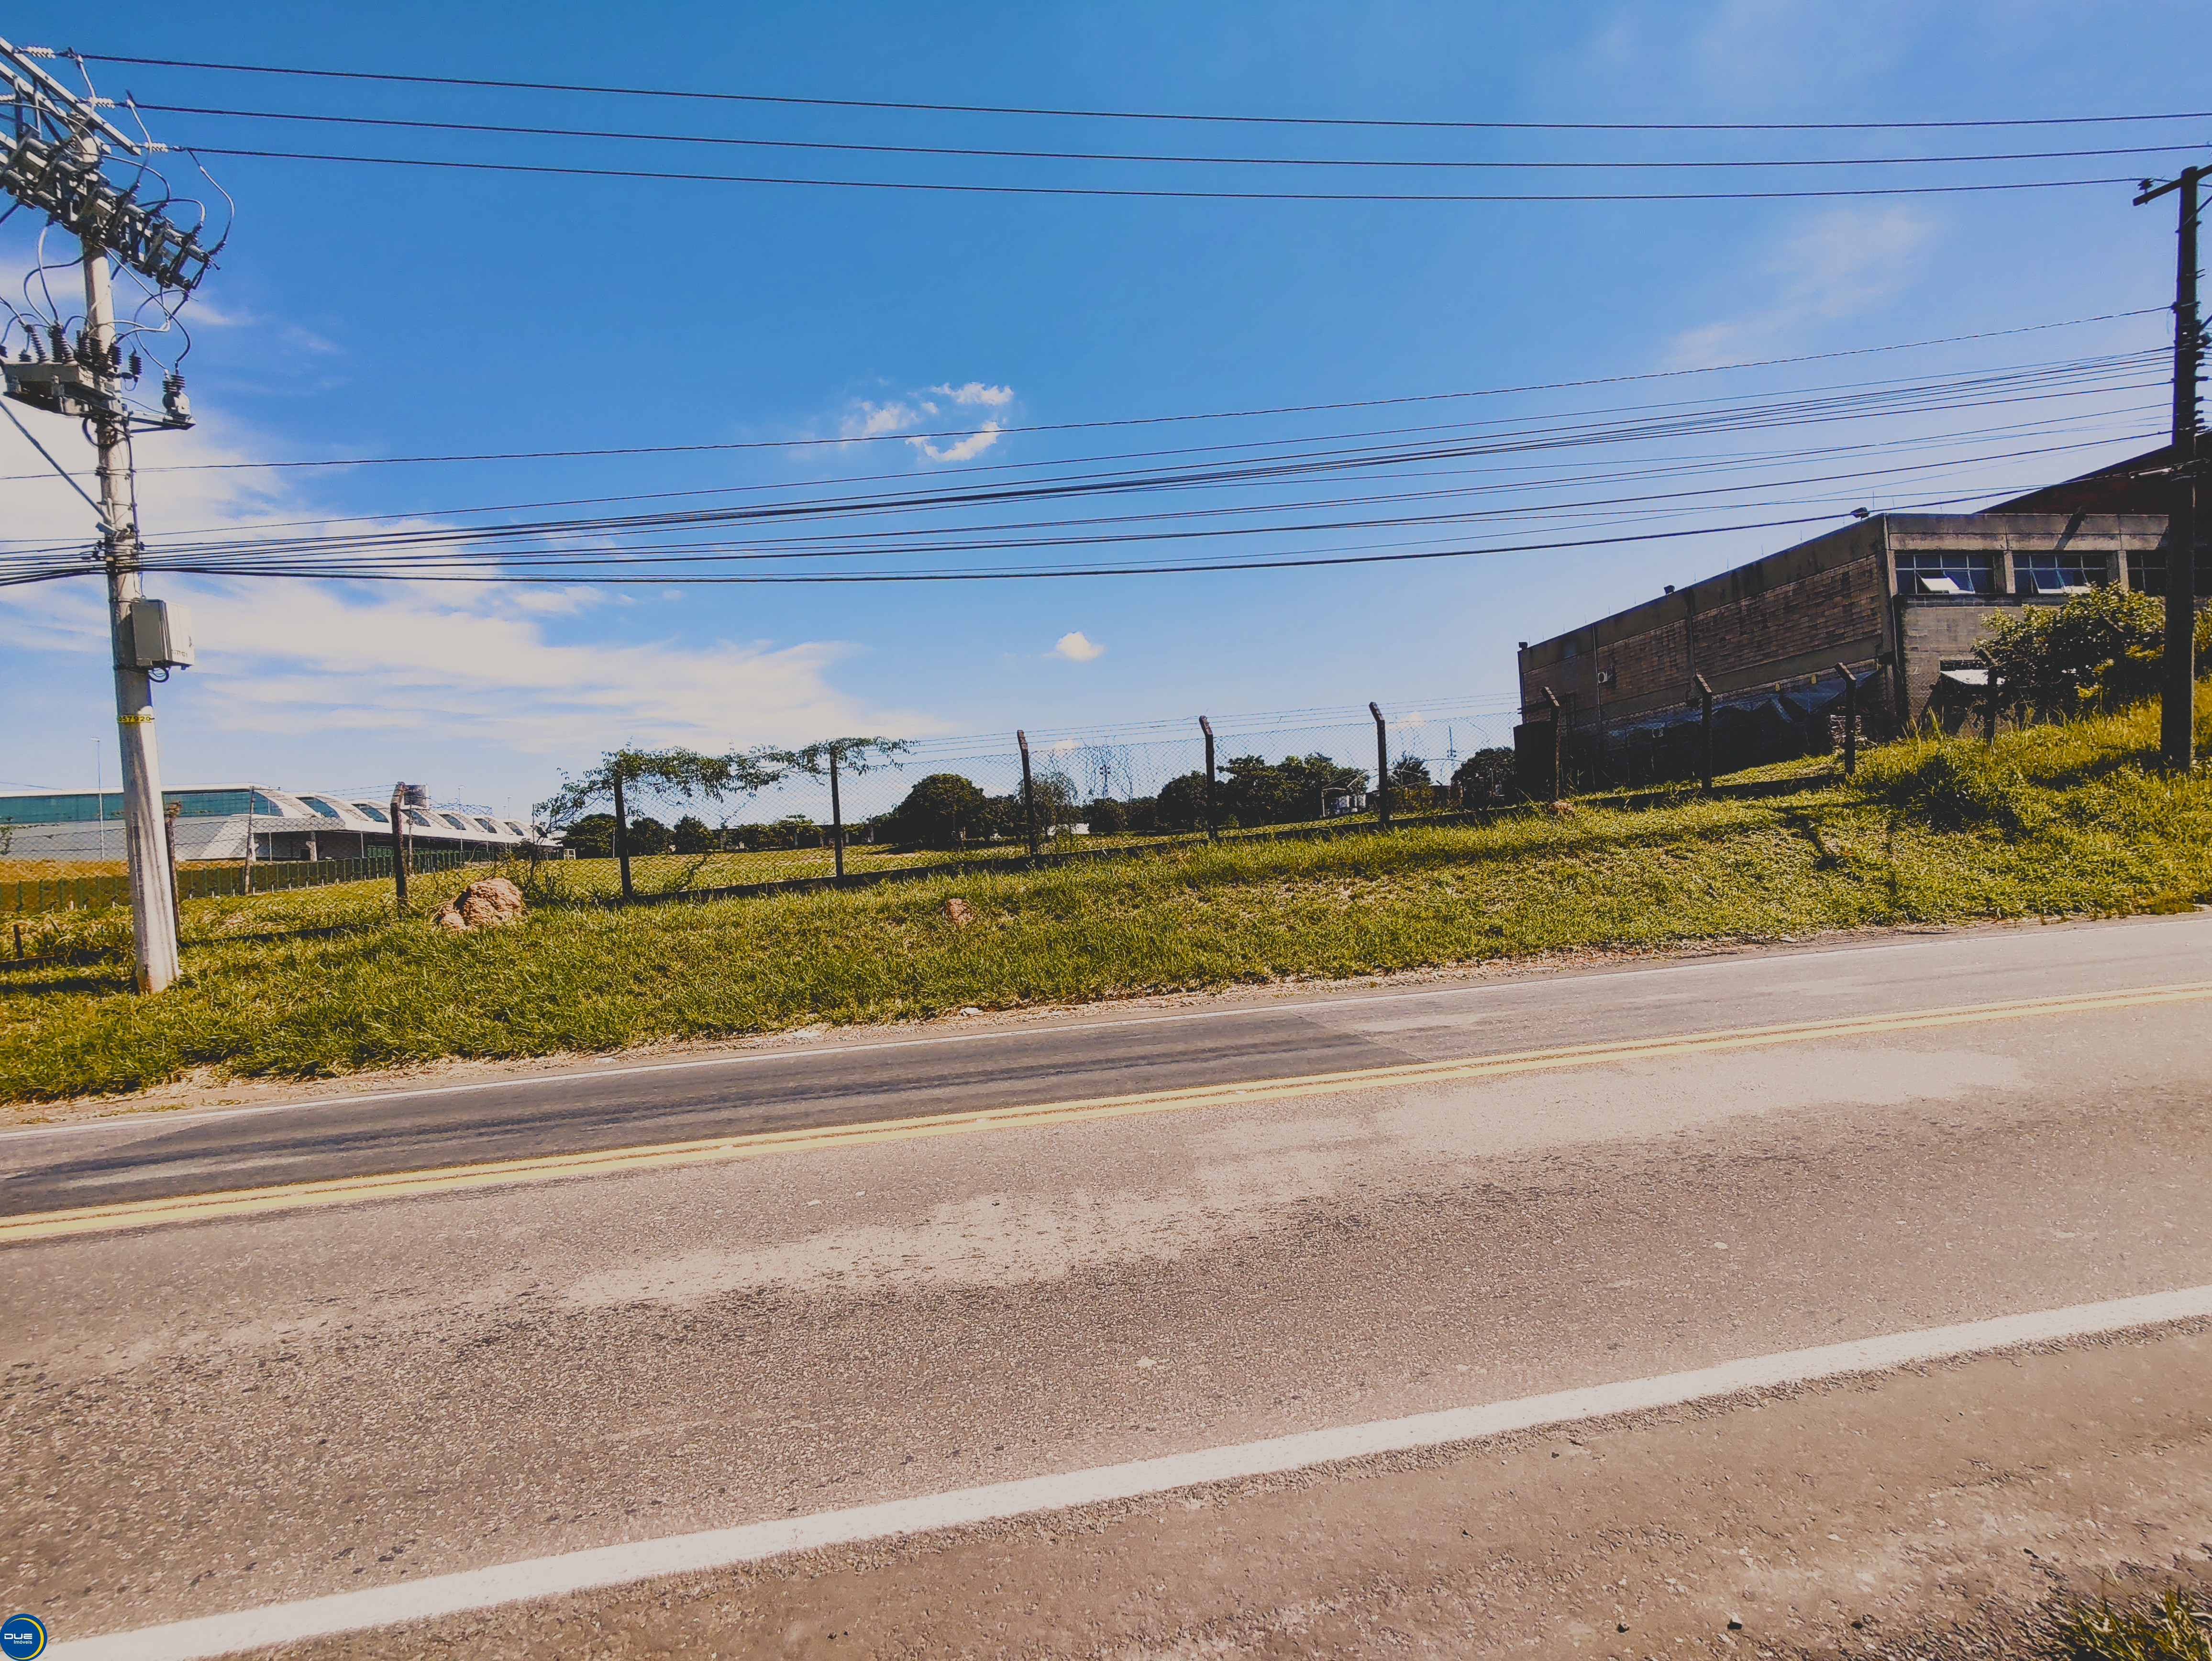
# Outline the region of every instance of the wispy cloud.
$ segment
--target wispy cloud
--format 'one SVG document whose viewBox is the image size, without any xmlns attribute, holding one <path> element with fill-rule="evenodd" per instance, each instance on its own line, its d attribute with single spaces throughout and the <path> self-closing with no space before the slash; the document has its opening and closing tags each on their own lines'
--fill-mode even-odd
<svg viewBox="0 0 2212 1661">
<path fill-rule="evenodd" d="M 1093 660 L 1104 654 L 1108 648 L 1104 645 L 1092 642 L 1079 631 L 1071 631 L 1060 638 L 1056 642 L 1052 654 L 1070 661 L 1086 662 Z"/>
<path fill-rule="evenodd" d="M 1673 339 L 1665 360 L 1668 368 L 1702 368 L 1741 361 L 1796 347 L 1819 326 L 1866 312 L 1902 291 L 1917 276 L 1917 257 L 1936 232 L 1933 222 L 1910 207 L 1897 205 L 1876 209 L 1837 208 L 1824 212 L 1791 234 L 1761 266 L 1766 297 L 1741 315 L 1687 330 Z"/>
<path fill-rule="evenodd" d="M 840 434 L 846 438 L 872 437 L 903 431 L 917 423 L 922 413 L 908 405 L 896 401 L 883 404 L 862 400 L 841 421 Z"/>
<path fill-rule="evenodd" d="M 957 442 L 941 447 L 923 437 L 910 437 L 907 441 L 934 462 L 957 462 L 971 459 L 995 444 L 1002 429 L 998 423 L 991 421 Z"/>
<path fill-rule="evenodd" d="M 950 399 L 956 404 L 967 406 L 978 405 L 998 408 L 1011 403 L 1015 396 L 1012 387 L 991 386 L 972 380 L 958 386 L 943 384 L 928 388 L 930 392 Z"/>
<path fill-rule="evenodd" d="M 884 400 L 855 399 L 839 419 L 840 435 L 851 440 L 909 434 L 905 441 L 931 463 L 966 462 L 995 446 L 1006 428 L 997 414 L 956 436 L 942 431 L 944 426 L 961 427 L 974 418 L 968 411 L 1005 411 L 1018 396 L 1012 387 L 972 380 L 957 385 L 949 382 L 918 388 Z M 911 430 L 927 423 L 933 430 L 917 433 Z"/>
</svg>

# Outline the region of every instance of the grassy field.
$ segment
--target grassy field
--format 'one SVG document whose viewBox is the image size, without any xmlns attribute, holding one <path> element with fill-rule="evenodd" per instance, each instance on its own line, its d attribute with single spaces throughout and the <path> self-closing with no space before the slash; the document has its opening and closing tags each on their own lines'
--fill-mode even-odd
<svg viewBox="0 0 2212 1661">
<path fill-rule="evenodd" d="M 418 915 L 397 920 L 380 883 L 187 904 L 185 982 L 154 1000 L 127 995 L 127 915 L 109 912 L 46 920 L 74 964 L 11 971 L 0 984 L 0 1099 L 35 1100 L 149 1087 L 204 1068 L 238 1076 L 310 1078 L 429 1059 L 605 1051 L 649 1039 L 714 1036 L 1300 977 L 1336 977 L 1583 947 L 1794 936 L 1843 927 L 2183 908 L 2212 894 L 2212 783 L 2152 771 L 2155 711 L 2006 735 L 1993 749 L 1970 740 L 1913 740 L 1870 751 L 1856 784 L 1743 802 L 1662 794 L 1639 806 L 1592 802 L 1563 816 L 1534 808 L 1482 825 L 1427 826 L 1316 840 L 1235 838 L 1018 871 L 963 873 L 852 891 L 623 910 L 556 901 L 511 928 L 453 937 L 431 929 L 426 914 L 470 873 L 421 878 Z M 954 928 L 944 903 L 957 894 L 975 913 L 971 927 Z"/>
</svg>

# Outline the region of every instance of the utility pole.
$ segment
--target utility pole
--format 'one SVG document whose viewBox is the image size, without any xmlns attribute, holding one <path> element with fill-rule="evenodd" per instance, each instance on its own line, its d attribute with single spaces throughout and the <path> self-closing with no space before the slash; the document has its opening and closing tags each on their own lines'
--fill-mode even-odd
<svg viewBox="0 0 2212 1661">
<path fill-rule="evenodd" d="M 175 890 L 169 866 L 151 692 L 154 675 L 191 664 L 192 654 L 181 611 L 144 598 L 130 437 L 132 424 L 176 429 L 191 425 L 179 374 L 164 377 L 165 417 L 134 412 L 121 387 L 139 374 L 139 357 L 118 342 L 109 260 L 112 256 L 179 306 L 204 276 L 214 252 L 164 216 L 169 196 L 151 161 L 164 147 L 131 138 L 99 113 L 103 101 L 73 92 L 32 60 L 55 54 L 0 41 L 0 92 L 13 119 L 0 134 L 0 190 L 78 240 L 84 297 L 84 326 L 71 350 L 61 316 L 47 319 L 52 359 L 33 335 L 19 360 L 3 363 L 6 397 L 84 423 L 97 449 L 99 557 L 107 587 L 126 850 L 135 934 L 135 984 L 143 994 L 164 990 L 179 973 Z M 119 188 L 101 170 L 116 150 L 133 158 L 133 181 Z"/>
<path fill-rule="evenodd" d="M 832 832 L 834 876 L 841 883 L 845 876 L 845 849 L 839 786 L 838 755 L 836 745 L 831 744 L 829 753 L 829 778 L 832 813 Z"/>
<path fill-rule="evenodd" d="M 2179 210 L 2172 429 L 2173 455 L 2173 486 L 2168 522 L 2164 672 L 2161 701 L 2161 757 L 2170 770 L 2188 771 L 2194 766 L 2196 511 L 2199 417 L 2197 386 L 2204 341 L 2197 301 L 2199 188 L 2212 167 L 2191 167 L 2163 185 L 2144 180 L 2134 204 L 2140 206 L 2171 192 L 2179 194 Z"/>
</svg>

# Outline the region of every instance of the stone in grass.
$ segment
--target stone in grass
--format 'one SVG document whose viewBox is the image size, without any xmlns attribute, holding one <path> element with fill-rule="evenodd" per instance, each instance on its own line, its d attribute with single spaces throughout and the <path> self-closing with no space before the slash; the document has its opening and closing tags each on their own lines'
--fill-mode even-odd
<svg viewBox="0 0 2212 1661">
<path fill-rule="evenodd" d="M 435 913 L 432 920 L 434 927 L 451 932 L 467 932 L 477 928 L 503 925 L 521 920 L 525 909 L 523 896 L 515 884 L 503 877 L 475 880 Z"/>
</svg>

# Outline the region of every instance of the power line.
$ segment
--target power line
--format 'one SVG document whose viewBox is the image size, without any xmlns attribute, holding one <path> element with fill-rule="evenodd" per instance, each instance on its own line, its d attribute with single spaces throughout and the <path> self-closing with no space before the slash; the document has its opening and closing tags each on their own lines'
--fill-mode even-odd
<svg viewBox="0 0 2212 1661">
<path fill-rule="evenodd" d="M 1255 408 L 1000 427 L 1000 437 L 1184 423 L 1248 419 L 1535 393 L 1745 371 L 1962 344 L 2169 313 L 2167 306 L 2154 306 L 2040 324 L 1881 345 L 1706 366 L 1501 387 Z M 968 437 L 976 429 L 964 429 L 810 439 L 380 457 L 362 456 L 245 462 L 207 462 L 139 467 L 140 473 L 217 471 L 261 471 L 530 460 L 803 449 Z M 29 482 L 47 475 L 0 476 L 0 482 Z M 996 465 L 1039 464 L 992 464 L 967 472 L 991 472 Z"/>
<path fill-rule="evenodd" d="M 1339 203 L 1462 204 L 1570 203 L 1611 204 L 1886 198 L 2136 186 L 2136 176 L 1747 191 L 1559 192 L 1454 192 L 1221 190 L 841 179 L 785 175 L 693 173 L 664 170 L 196 146 L 179 146 L 195 155 L 311 161 L 542 176 L 970 195 L 1165 200 Z"/>
<path fill-rule="evenodd" d="M 1550 542 L 1399 552 L 1328 553 L 1277 558 L 1176 563 L 972 570 L 832 572 L 690 575 L 593 575 L 590 581 L 608 584 L 781 586 L 1044 580 L 1083 577 L 1199 574 L 1255 570 L 1277 570 L 1425 561 L 1503 554 L 1537 553 L 1638 544 L 1828 522 L 1848 516 L 1839 511 L 1787 518 Z M 572 576 L 492 573 L 450 574 L 407 572 L 347 572 L 348 580 L 566 584 L 577 581 Z M 239 575 L 219 567 L 178 561 L 162 565 L 165 569 L 188 575 Z M 1972 496 L 1936 498 L 1910 505 L 1925 507 L 1980 499 L 1985 490 Z M 277 572 L 271 575 L 320 576 L 320 572 Z M 0 578 L 2 587 L 21 580 Z"/>
<path fill-rule="evenodd" d="M 1692 412 L 1691 418 L 1507 435 L 1438 448 L 1324 453 L 1321 457 L 1264 457 L 1209 470 L 1079 475 L 1030 484 L 884 498 L 808 500 L 748 508 L 307 537 L 248 537 L 211 542 L 165 544 L 152 557 L 167 563 L 185 557 L 228 559 L 234 575 L 283 565 L 294 575 L 342 575 L 337 558 L 349 555 L 343 571 L 360 570 L 359 558 L 377 554 L 386 565 L 462 558 L 461 550 L 474 547 L 509 563 L 553 562 L 580 570 L 596 564 L 697 555 L 701 544 L 626 545 L 598 551 L 532 553 L 498 544 L 584 538 L 600 542 L 653 531 L 695 532 L 735 525 L 751 526 L 862 513 L 989 507 L 1115 493 L 1287 482 L 1306 476 L 1403 464 L 1404 460 L 1548 450 L 1562 444 L 1617 443 L 1692 431 L 1747 430 L 1858 418 L 1875 408 L 1899 409 L 1897 399 L 1860 397 Z M 1 556 L 17 581 L 74 574 L 76 551 L 58 546 Z M 1247 509 L 1205 509 L 1148 517 L 1186 520 Z M 1418 500 L 1417 494 L 1355 498 L 1352 503 Z M 1120 521 L 1093 517 L 1044 523 L 1074 526 Z M 1302 504 L 1276 504 L 1253 511 L 1297 512 Z M 1893 389 L 1908 393 L 1950 390 L 1939 386 Z M 978 535 L 1020 526 L 972 526 Z M 822 538 L 781 538 L 790 546 Z M 942 538 L 955 532 L 941 527 L 927 534 Z M 1980 404 L 2021 401 L 1982 397 Z M 865 538 L 916 533 L 867 533 Z"/>
<path fill-rule="evenodd" d="M 1771 123 L 1607 123 L 1318 117 L 1019 106 L 838 98 L 648 88 L 619 85 L 530 81 L 226 63 L 64 51 L 63 56 L 94 62 L 196 70 L 483 89 L 550 92 L 787 106 L 1161 122 L 1439 131 L 1656 132 L 1760 132 L 1864 131 L 2052 127 L 2202 119 L 2212 116 L 2212 111 L 2048 117 L 1890 121 Z"/>
<path fill-rule="evenodd" d="M 1302 157 L 1111 152 L 876 143 L 594 129 L 140 103 L 139 110 L 209 117 L 459 133 L 558 137 L 869 155 L 1249 167 L 1555 171 L 1753 169 L 1958 165 L 2165 155 L 2204 148 L 2203 142 L 2115 148 L 1936 155 L 1624 161 Z"/>
</svg>

